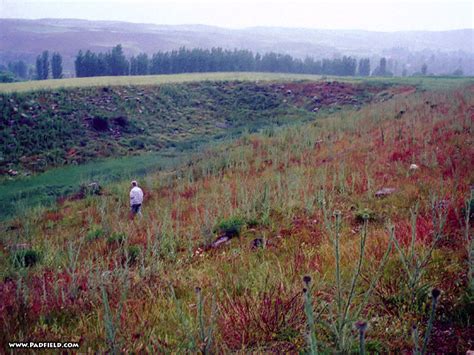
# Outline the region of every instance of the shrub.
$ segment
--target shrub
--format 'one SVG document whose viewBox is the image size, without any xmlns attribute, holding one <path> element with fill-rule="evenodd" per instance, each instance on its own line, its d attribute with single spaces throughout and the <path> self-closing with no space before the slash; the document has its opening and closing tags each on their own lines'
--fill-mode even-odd
<svg viewBox="0 0 474 355">
<path fill-rule="evenodd" d="M 116 244 L 118 245 L 122 243 L 126 239 L 126 235 L 123 233 L 119 233 L 115 232 L 107 238 L 107 244 L 112 245 L 112 244 Z"/>
<path fill-rule="evenodd" d="M 104 234 L 104 233 L 103 229 L 97 226 L 95 226 L 87 233 L 86 240 L 88 241 L 92 241 L 97 239 L 103 236 Z"/>
<path fill-rule="evenodd" d="M 40 258 L 40 257 L 39 253 L 34 250 L 28 249 L 21 249 L 23 250 L 18 250 L 13 253 L 12 258 L 12 262 L 13 266 L 18 268 L 23 267 L 30 267 L 35 265 L 35 264 L 39 262 Z"/>
<path fill-rule="evenodd" d="M 244 219 L 237 217 L 234 216 L 227 219 L 223 219 L 214 227 L 213 232 L 216 233 L 222 234 L 230 238 L 235 237 L 240 235 L 242 227 L 246 224 L 245 223 Z"/>
<path fill-rule="evenodd" d="M 375 221 L 377 219 L 376 216 L 375 212 L 367 208 L 363 208 L 365 209 L 360 209 L 356 211 L 355 216 L 355 217 L 357 221 L 362 223 L 365 220 L 371 221 Z"/>
<path fill-rule="evenodd" d="M 140 254 L 141 251 L 139 246 L 135 245 L 132 245 L 128 247 L 128 261 L 129 265 L 132 265 L 136 263 Z"/>
<path fill-rule="evenodd" d="M 113 119 L 115 124 L 123 128 L 128 126 L 129 125 L 129 121 L 127 117 L 123 116 L 118 116 Z"/>
<path fill-rule="evenodd" d="M 91 124 L 93 129 L 97 130 L 98 131 L 107 131 L 109 128 L 109 123 L 107 118 L 105 117 L 104 117 L 97 116 L 93 118 Z"/>
</svg>

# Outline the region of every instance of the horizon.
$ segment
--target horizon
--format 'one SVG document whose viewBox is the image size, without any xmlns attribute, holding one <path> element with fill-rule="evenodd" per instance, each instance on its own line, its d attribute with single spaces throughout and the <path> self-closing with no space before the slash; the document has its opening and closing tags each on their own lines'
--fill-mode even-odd
<svg viewBox="0 0 474 355">
<path fill-rule="evenodd" d="M 255 28 L 280 29 L 305 30 L 326 31 L 347 31 L 370 32 L 389 33 L 412 32 L 443 32 L 466 31 L 474 31 L 474 27 L 463 27 L 448 29 L 444 29 L 406 30 L 402 29 L 398 30 L 374 30 L 359 28 L 329 28 L 307 27 L 278 26 L 276 25 L 259 25 L 240 27 L 227 27 L 223 25 L 213 25 L 202 23 L 180 23 L 172 24 L 148 22 L 143 22 L 128 20 L 110 20 L 104 19 L 100 20 L 75 17 L 50 17 L 28 18 L 0 17 L 0 20 L 14 20 L 37 21 L 47 21 L 54 20 L 98 22 L 109 23 L 126 23 L 140 25 L 145 25 L 177 27 L 192 26 L 198 27 L 198 26 L 223 29 L 228 30 L 243 30 Z"/>
<path fill-rule="evenodd" d="M 251 1 L 245 0 L 238 2 L 234 0 L 221 1 L 211 0 L 202 1 L 197 4 L 184 0 L 178 0 L 172 3 L 167 0 L 161 1 L 141 0 L 135 3 L 128 0 L 86 0 L 80 2 L 76 0 L 62 1 L 0 0 L 0 17 L 6 19 L 77 19 L 95 21 L 105 21 L 160 25 L 199 25 L 232 29 L 243 29 L 255 27 L 273 27 L 299 29 L 334 30 L 385 32 L 427 31 L 434 32 L 468 29 L 474 29 L 473 8 L 472 2 L 462 1 L 450 2 L 445 0 L 433 2 L 426 0 L 417 0 L 416 2 L 387 0 L 378 2 L 371 0 L 355 3 L 344 0 L 317 3 L 301 0 L 288 4 L 281 0 L 270 2 L 266 0 Z"/>
</svg>

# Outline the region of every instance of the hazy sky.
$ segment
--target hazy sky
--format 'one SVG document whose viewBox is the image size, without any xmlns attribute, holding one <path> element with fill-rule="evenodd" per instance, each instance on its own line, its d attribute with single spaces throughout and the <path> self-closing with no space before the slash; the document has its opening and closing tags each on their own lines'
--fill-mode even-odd
<svg viewBox="0 0 474 355">
<path fill-rule="evenodd" d="M 211 0 L 201 1 L 179 0 L 170 1 L 166 0 L 64 0 L 60 1 L 30 0 L 0 0 L 0 18 L 77 18 L 99 20 L 114 20 L 163 24 L 202 24 L 236 28 L 255 26 L 274 26 L 337 29 L 361 29 L 386 31 L 409 30 L 442 30 L 466 28 L 474 28 L 474 6 L 472 1 L 445 0 L 441 1 L 419 0 L 403 0 L 399 1 L 383 0 L 364 0 L 358 1 L 338 0 L 334 1 L 302 0 L 272 0 Z"/>
</svg>

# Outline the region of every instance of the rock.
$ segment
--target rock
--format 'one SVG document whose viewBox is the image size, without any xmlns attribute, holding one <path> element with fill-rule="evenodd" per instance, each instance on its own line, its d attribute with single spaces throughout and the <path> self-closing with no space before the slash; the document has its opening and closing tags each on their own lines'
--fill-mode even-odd
<svg viewBox="0 0 474 355">
<path fill-rule="evenodd" d="M 261 238 L 255 238 L 251 243 L 252 250 L 253 249 L 263 248 L 264 246 L 264 240 Z"/>
<path fill-rule="evenodd" d="M 227 243 L 231 238 L 228 236 L 224 235 L 217 238 L 211 245 L 212 248 L 216 248 L 223 244 Z"/>
<path fill-rule="evenodd" d="M 9 175 L 12 176 L 16 176 L 18 175 L 18 171 L 11 169 L 9 169 L 8 172 Z"/>
<path fill-rule="evenodd" d="M 376 197 L 382 197 L 387 196 L 392 194 L 397 190 L 394 188 L 389 188 L 385 187 L 377 191 L 375 194 Z"/>
<path fill-rule="evenodd" d="M 225 129 L 229 128 L 229 125 L 227 123 L 223 122 L 217 122 L 215 125 L 216 127 L 221 129 Z"/>
<path fill-rule="evenodd" d="M 400 119 L 406 112 L 405 110 L 400 110 L 395 117 L 396 119 Z"/>
<path fill-rule="evenodd" d="M 30 249 L 31 247 L 31 245 L 27 243 L 16 243 L 18 244 L 13 244 L 10 248 L 11 251 L 15 251 L 22 250 Z"/>
<path fill-rule="evenodd" d="M 416 164 L 411 164 L 409 168 L 410 171 L 414 171 L 419 169 L 419 166 Z"/>
</svg>

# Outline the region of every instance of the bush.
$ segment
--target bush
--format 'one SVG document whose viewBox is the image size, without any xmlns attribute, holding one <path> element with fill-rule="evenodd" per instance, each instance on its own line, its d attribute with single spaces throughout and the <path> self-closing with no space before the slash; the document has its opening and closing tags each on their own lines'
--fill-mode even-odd
<svg viewBox="0 0 474 355">
<path fill-rule="evenodd" d="M 129 265 L 132 265 L 136 263 L 141 251 L 140 247 L 136 245 L 132 245 L 128 247 L 128 261 Z"/>
<path fill-rule="evenodd" d="M 231 238 L 240 235 L 242 227 L 246 224 L 244 220 L 245 219 L 243 219 L 239 217 L 230 217 L 232 218 L 222 220 L 214 227 L 213 232 L 216 233 L 222 234 L 226 236 Z"/>
<path fill-rule="evenodd" d="M 34 250 L 29 249 L 26 249 L 22 250 L 18 250 L 13 253 L 12 258 L 12 262 L 13 266 L 18 268 L 23 267 L 30 267 L 35 265 L 36 264 L 40 261 L 40 257 L 39 253 Z"/>
<path fill-rule="evenodd" d="M 122 243 L 126 239 L 126 235 L 123 233 L 117 233 L 115 232 L 107 238 L 107 244 L 112 245 L 112 244 L 116 244 L 118 245 Z"/>
<path fill-rule="evenodd" d="M 102 117 L 98 116 L 93 118 L 91 124 L 93 129 L 97 130 L 98 131 L 107 131 L 109 128 L 109 123 L 107 118 L 106 117 Z"/>
<path fill-rule="evenodd" d="M 365 209 L 360 209 L 356 211 L 355 216 L 356 220 L 359 222 L 364 222 L 365 218 L 366 219 L 369 221 L 374 221 L 377 219 L 376 216 L 375 212 L 367 208 L 363 208 Z"/>
<path fill-rule="evenodd" d="M 104 234 L 104 232 L 102 228 L 95 226 L 97 227 L 93 227 L 87 234 L 86 239 L 88 241 L 93 241 L 103 236 Z"/>
<path fill-rule="evenodd" d="M 127 117 L 123 116 L 119 116 L 114 118 L 114 123 L 119 126 L 123 128 L 127 127 L 129 125 L 129 121 Z"/>
</svg>

